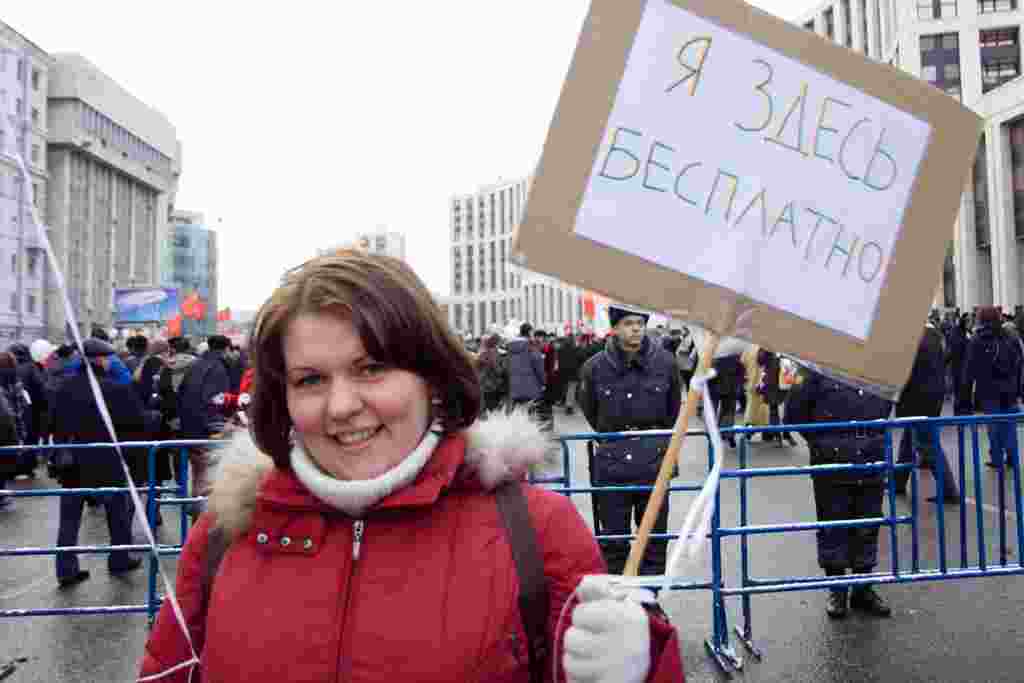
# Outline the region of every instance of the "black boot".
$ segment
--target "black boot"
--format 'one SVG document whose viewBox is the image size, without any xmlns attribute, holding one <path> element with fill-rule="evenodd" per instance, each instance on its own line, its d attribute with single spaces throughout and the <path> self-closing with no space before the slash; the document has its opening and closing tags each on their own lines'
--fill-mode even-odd
<svg viewBox="0 0 1024 683">
<path fill-rule="evenodd" d="M 839 619 L 844 618 L 847 614 L 847 593 L 846 589 L 829 589 L 826 607 L 826 612 L 830 618 Z"/>
<path fill-rule="evenodd" d="M 850 607 L 878 617 L 887 617 L 891 616 L 891 610 L 882 597 L 876 592 L 872 586 L 862 586 L 853 588 L 850 600 Z"/>
</svg>

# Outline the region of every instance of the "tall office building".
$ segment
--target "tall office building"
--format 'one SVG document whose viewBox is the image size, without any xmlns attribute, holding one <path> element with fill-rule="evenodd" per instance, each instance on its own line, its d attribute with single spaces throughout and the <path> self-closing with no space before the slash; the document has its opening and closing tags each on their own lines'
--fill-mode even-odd
<svg viewBox="0 0 1024 683">
<path fill-rule="evenodd" d="M 6 128 L 0 128 L 0 205 L 0 341 L 5 345 L 17 340 L 28 342 L 45 335 L 44 283 L 46 276 L 45 254 L 30 215 L 30 201 L 34 201 L 41 221 L 47 221 L 46 202 L 49 187 L 46 168 L 47 150 L 47 92 L 52 60 L 45 51 L 0 21 L 0 113 L 13 123 L 11 130 L 16 139 L 4 140 Z M 13 152 L 15 147 L 27 165 L 31 180 L 31 187 L 26 186 Z"/>
<path fill-rule="evenodd" d="M 954 237 L 951 243 L 936 303 L 968 310 L 977 305 L 999 305 L 1009 312 L 1024 303 L 1024 248 L 1019 245 L 1024 236 L 1024 79 L 1021 79 L 1021 27 L 1024 22 L 1024 9 L 1017 0 L 831 0 L 815 7 L 797 20 L 804 27 L 875 60 L 883 60 L 931 83 L 984 117 L 985 125 L 971 177 L 963 194 Z M 936 226 L 946 240 L 948 226 Z"/>
<path fill-rule="evenodd" d="M 189 336 L 215 334 L 217 330 L 218 294 L 218 256 L 216 232 L 207 227 L 203 214 L 189 211 L 173 210 L 162 252 L 162 285 L 177 288 L 179 303 L 194 294 L 198 296 L 205 311 L 202 320 L 184 319 L 182 323 L 182 333 Z"/>
<path fill-rule="evenodd" d="M 360 233 L 353 239 L 339 244 L 333 247 L 318 249 L 317 254 L 322 255 L 338 248 L 356 248 L 374 254 L 382 254 L 405 261 L 406 257 L 406 242 L 404 234 L 381 227 L 376 230 Z"/>
<path fill-rule="evenodd" d="M 449 322 L 456 331 L 475 337 L 481 336 L 493 326 L 503 326 L 512 319 L 529 321 L 536 328 L 562 334 L 567 328 L 574 329 L 583 316 L 581 291 L 556 279 L 527 270 L 512 263 L 512 240 L 524 210 L 531 180 L 527 178 L 483 187 L 471 194 L 456 196 L 450 200 L 451 272 L 451 296 L 446 299 Z"/>
<path fill-rule="evenodd" d="M 93 324 L 108 327 L 112 324 L 112 294 L 114 287 L 153 286 L 160 284 L 160 251 L 167 238 L 167 227 L 181 169 L 181 147 L 173 127 L 165 116 L 134 97 L 83 57 L 72 54 L 56 54 L 50 71 L 48 113 L 50 142 L 46 157 L 50 180 L 47 209 L 50 236 L 80 328 L 87 333 Z M 48 277 L 46 288 L 46 329 L 51 339 L 63 338 L 66 319 L 55 281 Z"/>
</svg>

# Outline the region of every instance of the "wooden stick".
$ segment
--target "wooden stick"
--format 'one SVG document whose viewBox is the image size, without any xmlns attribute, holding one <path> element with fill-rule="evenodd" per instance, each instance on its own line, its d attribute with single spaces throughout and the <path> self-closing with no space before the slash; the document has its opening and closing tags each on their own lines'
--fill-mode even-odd
<svg viewBox="0 0 1024 683">
<path fill-rule="evenodd" d="M 623 575 L 631 577 L 637 576 L 638 570 L 649 540 L 652 529 L 661 509 L 674 468 L 678 462 L 687 433 L 689 423 L 696 414 L 697 407 L 701 399 L 701 393 L 695 389 L 692 382 L 685 405 L 681 410 L 677 418 L 669 445 L 661 465 L 657 479 L 651 494 L 635 540 L 632 544 Z M 697 376 L 704 376 L 710 368 L 719 343 L 718 335 L 709 331 L 700 358 Z"/>
</svg>

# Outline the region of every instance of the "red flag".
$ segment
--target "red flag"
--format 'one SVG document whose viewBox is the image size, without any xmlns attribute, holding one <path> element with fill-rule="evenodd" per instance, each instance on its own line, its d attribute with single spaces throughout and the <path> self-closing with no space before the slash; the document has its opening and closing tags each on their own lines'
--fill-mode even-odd
<svg viewBox="0 0 1024 683">
<path fill-rule="evenodd" d="M 231 308 L 226 308 L 220 310 L 217 315 L 217 322 L 229 322 L 231 319 Z"/>
<path fill-rule="evenodd" d="M 182 335 L 182 316 L 180 312 L 168 320 L 167 325 L 167 333 L 169 337 L 177 337 Z"/>
</svg>

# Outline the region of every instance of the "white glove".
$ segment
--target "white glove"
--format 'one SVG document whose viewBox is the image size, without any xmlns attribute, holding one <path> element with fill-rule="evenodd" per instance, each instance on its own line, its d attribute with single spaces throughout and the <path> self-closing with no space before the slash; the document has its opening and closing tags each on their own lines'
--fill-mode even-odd
<svg viewBox="0 0 1024 683">
<path fill-rule="evenodd" d="M 580 602 L 572 613 L 572 626 L 565 632 L 563 666 L 568 683 L 642 683 L 648 675 L 650 664 L 650 643 L 649 618 L 641 603 L 653 601 L 652 593 L 643 589 L 627 589 L 615 586 L 614 582 L 622 577 L 603 575 L 587 575 L 581 582 L 576 592 Z"/>
</svg>

